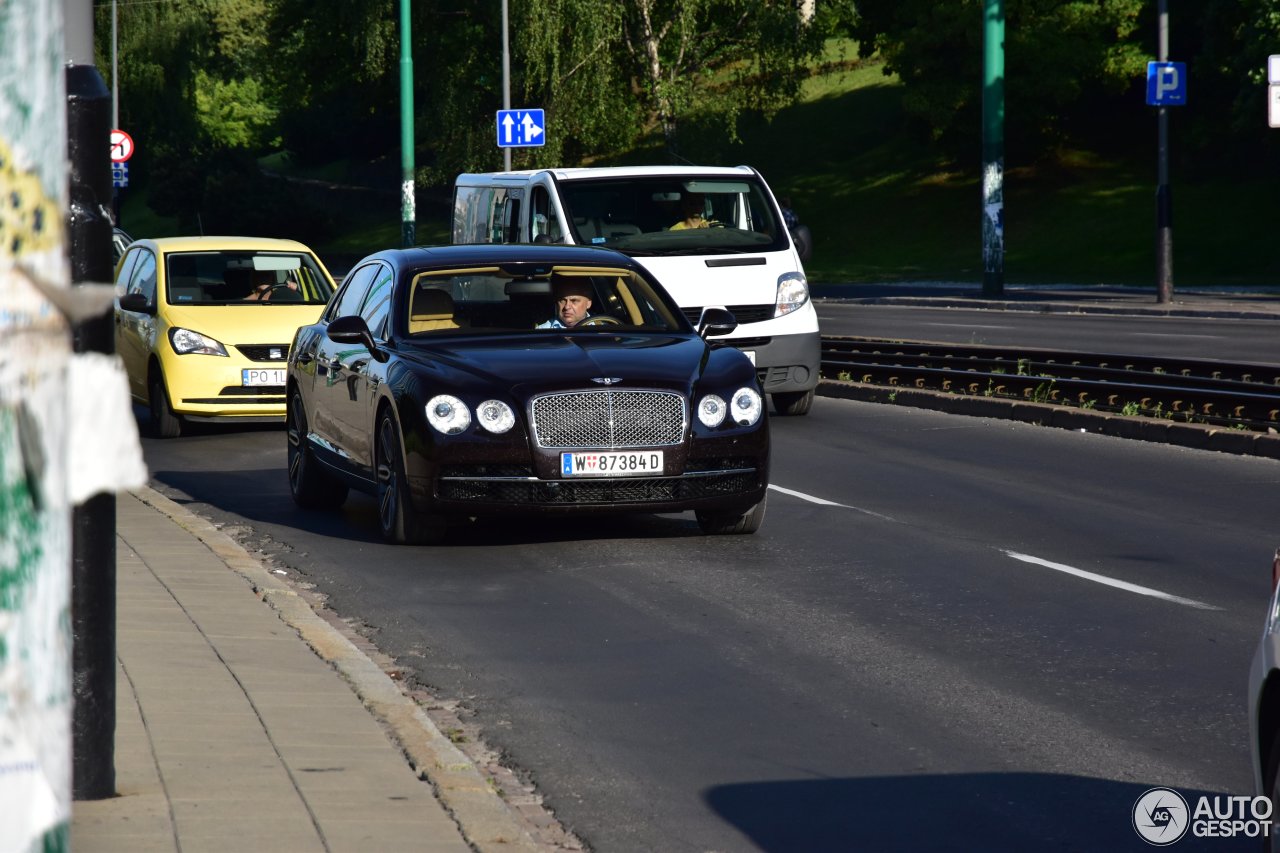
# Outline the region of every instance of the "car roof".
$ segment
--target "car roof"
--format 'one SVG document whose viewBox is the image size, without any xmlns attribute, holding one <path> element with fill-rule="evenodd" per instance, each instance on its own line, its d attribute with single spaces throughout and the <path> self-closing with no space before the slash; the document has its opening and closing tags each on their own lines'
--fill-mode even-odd
<svg viewBox="0 0 1280 853">
<path fill-rule="evenodd" d="M 734 177 L 739 179 L 756 175 L 755 169 L 744 165 L 732 167 L 714 166 L 671 166 L 654 165 L 648 166 L 558 168 L 543 170 L 522 170 L 485 174 L 464 174 L 458 176 L 458 183 L 466 184 L 474 179 L 523 179 L 545 171 L 551 173 L 558 180 L 568 180 L 652 177 Z"/>
<path fill-rule="evenodd" d="M 353 269 L 366 261 L 376 257 L 400 266 L 498 265 L 519 262 L 539 264 L 555 264 L 600 266 L 604 265 L 640 270 L 639 264 L 621 252 L 601 247 L 522 243 L 518 244 L 465 244 L 385 250 L 353 264 Z"/>
<path fill-rule="evenodd" d="M 137 240 L 137 244 L 150 244 L 162 252 L 213 251 L 282 251 L 314 253 L 307 245 L 294 240 L 273 238 L 230 236 L 181 236 Z"/>
</svg>

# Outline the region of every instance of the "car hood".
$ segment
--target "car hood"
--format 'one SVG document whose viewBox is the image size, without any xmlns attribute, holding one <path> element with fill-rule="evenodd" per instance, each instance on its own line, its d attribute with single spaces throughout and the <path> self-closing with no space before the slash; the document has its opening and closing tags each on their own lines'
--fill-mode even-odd
<svg viewBox="0 0 1280 853">
<path fill-rule="evenodd" d="M 324 309 L 323 305 L 264 304 L 248 303 L 243 305 L 167 307 L 165 311 L 166 322 L 171 327 L 183 327 L 213 338 L 227 345 L 248 344 L 290 344 L 298 327 L 316 322 Z"/>
<path fill-rule="evenodd" d="M 408 356 L 418 355 L 438 365 L 447 365 L 482 382 L 503 384 L 520 396 L 555 388 L 604 386 L 603 378 L 620 387 L 658 387 L 689 390 L 702 374 L 708 349 L 702 339 L 686 336 L 624 335 L 549 335 L 544 332 L 500 341 L 456 338 L 438 343 L 410 342 L 405 349 Z"/>
</svg>

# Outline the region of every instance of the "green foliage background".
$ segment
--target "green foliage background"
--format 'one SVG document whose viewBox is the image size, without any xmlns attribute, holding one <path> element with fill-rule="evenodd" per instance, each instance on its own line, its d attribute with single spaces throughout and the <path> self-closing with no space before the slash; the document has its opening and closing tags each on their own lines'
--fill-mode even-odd
<svg viewBox="0 0 1280 853">
<path fill-rule="evenodd" d="M 831 279 L 980 277 L 979 191 L 983 0 L 816 0 L 814 18 L 806 24 L 793 0 L 512 0 L 512 105 L 547 109 L 547 146 L 514 151 L 515 168 L 639 162 L 751 163 L 763 171 L 779 194 L 789 196 L 817 238 L 811 276 Z M 322 248 L 359 254 L 399 242 L 399 0 L 120 0 L 119 13 L 120 122 L 138 141 L 123 223 L 134 232 L 257 233 L 297 237 Z M 1155 112 L 1143 104 L 1146 62 L 1155 58 L 1155 0 L 1006 0 L 1006 269 L 1011 279 L 1145 282 L 1153 265 Z M 1175 268 L 1182 282 L 1272 281 L 1280 272 L 1265 251 L 1279 140 L 1266 127 L 1266 57 L 1280 40 L 1280 0 L 1204 0 L 1172 8 L 1172 57 L 1189 63 L 1190 105 L 1174 111 Z M 450 185 L 457 172 L 501 169 L 502 155 L 494 143 L 494 111 L 502 106 L 500 3 L 459 0 L 411 0 L 419 240 L 446 241 Z M 110 3 L 99 0 L 97 26 L 100 67 L 110 70 Z"/>
</svg>

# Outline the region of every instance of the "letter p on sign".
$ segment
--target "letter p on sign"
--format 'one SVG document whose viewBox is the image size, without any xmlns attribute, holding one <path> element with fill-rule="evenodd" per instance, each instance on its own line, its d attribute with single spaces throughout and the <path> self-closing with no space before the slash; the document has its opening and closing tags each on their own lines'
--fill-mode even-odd
<svg viewBox="0 0 1280 853">
<path fill-rule="evenodd" d="M 1181 62 L 1148 62 L 1147 104 L 1157 106 L 1171 106 L 1184 105 L 1186 101 L 1186 64 Z"/>
</svg>

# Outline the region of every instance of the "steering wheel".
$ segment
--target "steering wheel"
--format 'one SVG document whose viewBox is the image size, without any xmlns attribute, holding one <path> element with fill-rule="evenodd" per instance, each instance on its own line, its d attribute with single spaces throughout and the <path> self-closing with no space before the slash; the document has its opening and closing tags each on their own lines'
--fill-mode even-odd
<svg viewBox="0 0 1280 853">
<path fill-rule="evenodd" d="M 278 291 L 282 292 L 292 298 L 286 301 L 300 300 L 303 298 L 299 288 L 295 285 L 292 286 L 288 283 L 278 283 L 271 286 L 268 292 L 271 299 L 275 299 Z"/>
<path fill-rule="evenodd" d="M 621 323 L 617 318 L 604 314 L 589 317 L 582 321 L 577 325 L 581 326 L 610 325 L 621 325 Z"/>
</svg>

